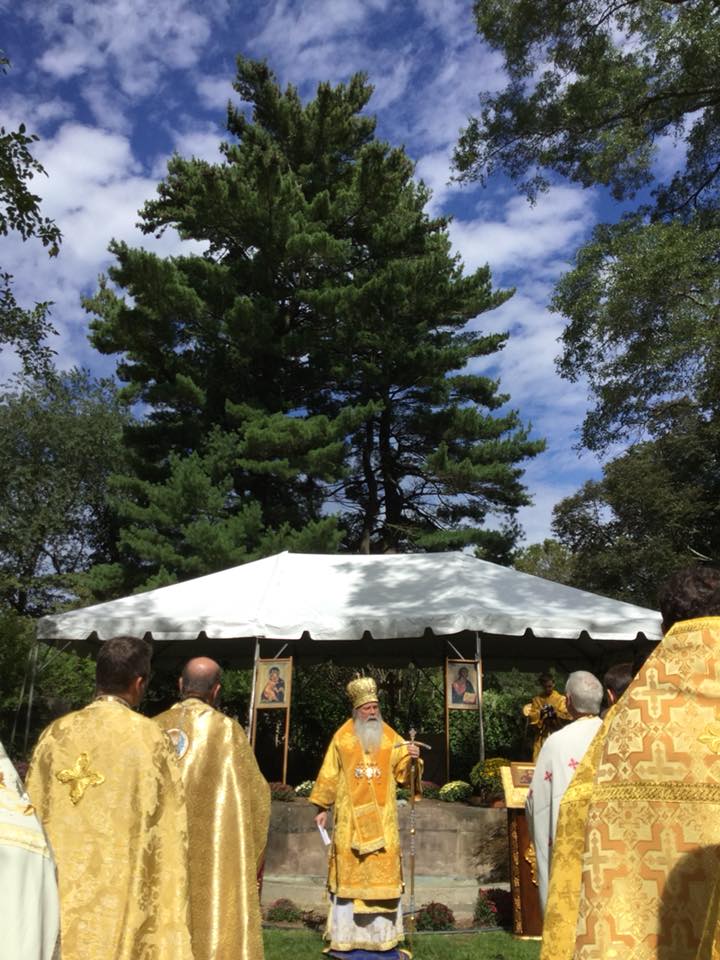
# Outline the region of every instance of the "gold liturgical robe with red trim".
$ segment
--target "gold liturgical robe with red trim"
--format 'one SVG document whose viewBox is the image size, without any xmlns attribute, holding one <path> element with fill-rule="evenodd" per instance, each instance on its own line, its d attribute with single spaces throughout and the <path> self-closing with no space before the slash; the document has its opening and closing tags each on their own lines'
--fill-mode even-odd
<svg viewBox="0 0 720 960">
<path fill-rule="evenodd" d="M 270 815 L 270 789 L 260 770 L 244 732 L 238 723 L 197 698 L 188 698 L 154 719 L 175 743 L 185 790 L 188 821 L 190 891 L 194 960 L 263 960 L 263 947 L 257 877 L 264 859 Z"/>
<path fill-rule="evenodd" d="M 183 794 L 176 760 L 167 739 L 154 722 L 138 714 L 117 698 L 104 698 L 55 721 L 43 733 L 34 752 L 27 779 L 27 790 L 47 833 L 57 864 L 61 917 L 61 951 L 63 960 L 193 960 L 189 928 L 186 819 Z"/>
<path fill-rule="evenodd" d="M 342 898 L 377 901 L 399 899 L 403 888 L 396 796 L 396 784 L 409 784 L 410 758 L 406 746 L 393 746 L 404 741 L 389 725 L 384 724 L 380 748 L 371 755 L 365 753 L 354 731 L 354 721 L 350 718 L 333 736 L 310 797 L 310 802 L 324 808 L 334 807 L 334 832 L 329 864 L 328 886 L 331 892 Z M 417 779 L 419 788 L 422 766 L 419 761 Z"/>
</svg>

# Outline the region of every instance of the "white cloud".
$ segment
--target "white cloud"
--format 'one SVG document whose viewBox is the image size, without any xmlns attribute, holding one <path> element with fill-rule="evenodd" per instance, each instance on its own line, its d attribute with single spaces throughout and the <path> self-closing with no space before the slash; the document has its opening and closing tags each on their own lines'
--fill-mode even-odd
<svg viewBox="0 0 720 960">
<path fill-rule="evenodd" d="M 469 272 L 488 262 L 494 271 L 519 271 L 531 274 L 550 258 L 572 249 L 587 232 L 593 221 L 593 199 L 591 194 L 576 187 L 558 186 L 541 195 L 533 207 L 523 197 L 513 196 L 505 205 L 502 218 L 491 220 L 484 218 L 471 220 L 455 219 L 450 228 L 453 243 L 460 252 Z"/>
<path fill-rule="evenodd" d="M 202 103 L 209 108 L 224 109 L 230 99 L 234 101 L 237 97 L 232 87 L 232 77 L 224 74 L 219 76 L 201 76 L 197 83 L 196 90 Z"/>
<path fill-rule="evenodd" d="M 168 69 L 186 69 L 196 64 L 212 33 L 212 17 L 221 11 L 209 4 L 201 13 L 191 0 L 155 0 L 150 5 L 143 0 L 75 0 L 71 6 L 61 0 L 25 0 L 21 14 L 41 29 L 48 44 L 39 61 L 40 66 L 48 73 L 61 80 L 110 68 L 116 74 L 122 91 L 130 96 L 143 96 L 152 92 L 163 72 Z"/>
</svg>

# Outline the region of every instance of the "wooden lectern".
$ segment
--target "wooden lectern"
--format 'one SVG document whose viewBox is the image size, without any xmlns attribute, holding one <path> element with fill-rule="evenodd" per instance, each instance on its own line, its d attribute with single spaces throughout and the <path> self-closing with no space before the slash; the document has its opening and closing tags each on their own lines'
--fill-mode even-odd
<svg viewBox="0 0 720 960">
<path fill-rule="evenodd" d="M 542 933 L 542 915 L 540 907 L 536 869 L 535 850 L 530 840 L 525 810 L 525 803 L 534 769 L 534 764 L 514 762 L 501 768 L 501 775 L 508 815 L 508 827 L 510 858 L 510 874 L 513 909 L 513 929 L 516 936 L 529 937 L 540 937 Z"/>
</svg>

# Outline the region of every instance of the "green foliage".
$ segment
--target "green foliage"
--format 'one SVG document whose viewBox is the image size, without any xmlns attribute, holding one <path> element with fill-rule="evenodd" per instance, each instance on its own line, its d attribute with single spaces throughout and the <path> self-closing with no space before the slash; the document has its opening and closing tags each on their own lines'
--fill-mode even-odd
<svg viewBox="0 0 720 960">
<path fill-rule="evenodd" d="M 29 678 L 29 660 L 34 641 L 35 623 L 33 619 L 19 615 L 15 610 L 5 607 L 0 609 L 0 740 L 14 759 L 23 759 L 22 755 L 26 718 L 26 703 L 17 713 L 23 688 Z M 43 644 L 38 649 L 37 671 L 30 728 L 29 747 L 33 745 L 43 727 L 56 716 L 85 705 L 93 696 L 95 668 L 92 660 L 47 647 Z M 11 743 L 12 729 L 16 725 L 15 740 Z"/>
<path fill-rule="evenodd" d="M 474 5 L 478 33 L 503 56 L 509 84 L 500 92 L 483 94 L 480 117 L 473 118 L 461 137 L 454 160 L 462 177 L 483 179 L 497 169 L 510 174 L 531 196 L 548 185 L 547 168 L 586 186 L 598 183 L 609 186 L 616 198 L 625 198 L 652 180 L 652 160 L 662 136 L 688 136 L 690 147 L 685 169 L 672 180 L 670 192 L 676 203 L 704 189 L 707 202 L 716 192 L 714 159 L 717 115 L 719 27 L 713 0 L 703 0 L 690 4 L 670 4 L 657 0 L 642 0 L 621 6 L 605 0 L 484 0 Z"/>
<path fill-rule="evenodd" d="M 504 302 L 511 293 L 493 291 L 487 267 L 466 276 L 452 252 L 446 222 L 424 213 L 428 195 L 405 152 L 374 138 L 375 120 L 363 113 L 372 91 L 362 74 L 339 86 L 319 85 L 315 99 L 304 105 L 293 87 L 282 91 L 266 65 L 240 58 L 234 87 L 253 113 L 230 106 L 223 163 L 173 158 L 155 199 L 141 211 L 142 229 L 157 234 L 169 227 L 208 246 L 204 255 L 165 258 L 114 242 L 113 292 L 105 282 L 86 306 L 92 314 L 92 342 L 102 353 L 119 356 L 117 371 L 127 399 L 143 404 L 148 413 L 125 432 L 133 457 L 130 471 L 114 481 L 114 501 L 121 519 L 122 562 L 144 588 L 290 548 L 326 551 L 442 550 L 476 543 L 485 557 L 507 559 L 517 534 L 515 513 L 528 499 L 521 482 L 521 462 L 542 450 L 513 412 L 495 413 L 507 400 L 493 379 L 464 372 L 470 360 L 500 350 L 507 337 L 467 329 L 468 321 Z M 498 531 L 482 529 L 490 513 L 500 522 Z"/>
<path fill-rule="evenodd" d="M 15 131 L 0 127 L 0 237 L 16 232 L 24 241 L 36 237 L 47 249 L 50 257 L 57 255 L 61 238 L 60 230 L 52 220 L 42 215 L 40 207 L 41 198 L 30 190 L 29 183 L 35 177 L 46 172 L 33 155 L 31 147 L 39 138 L 27 132 L 23 123 Z M 48 334 L 54 332 L 48 317 L 49 303 L 38 303 L 30 310 L 22 309 L 16 302 L 12 288 L 13 277 L 0 268 L 0 344 L 10 344 L 17 352 L 27 374 L 43 375 L 48 371 L 52 352 L 43 341 Z M 9 64 L 8 59 L 0 53 L 0 72 L 5 73 Z"/>
<path fill-rule="evenodd" d="M 111 383 L 93 380 L 86 371 L 76 370 L 41 381 L 23 379 L 0 395 L 0 459 L 4 465 L 0 478 L 0 601 L 21 613 L 42 614 L 67 599 L 78 585 L 78 576 L 94 562 L 112 557 L 114 525 L 106 500 L 108 474 L 123 463 L 122 430 L 125 419 Z"/>
<path fill-rule="evenodd" d="M 266 909 L 265 916 L 266 920 L 270 922 L 297 922 L 302 919 L 303 913 L 293 901 L 287 898 L 280 898 L 275 901 Z"/>
<path fill-rule="evenodd" d="M 509 764 L 508 760 L 499 757 L 495 757 L 477 763 L 471 770 L 469 779 L 475 793 L 485 801 L 490 802 L 503 796 L 503 788 L 501 779 L 500 768 Z"/>
<path fill-rule="evenodd" d="M 416 929 L 421 931 L 436 930 L 445 930 L 452 929 L 455 924 L 455 919 L 452 910 L 444 904 L 436 901 L 431 901 L 420 908 L 416 913 L 415 922 Z"/>
<path fill-rule="evenodd" d="M 411 799 L 411 794 L 409 788 L 398 786 L 396 786 L 396 799 L 399 801 L 407 801 Z"/>
<path fill-rule="evenodd" d="M 440 786 L 438 784 L 431 781 L 422 780 L 422 796 L 426 799 L 439 799 Z"/>
<path fill-rule="evenodd" d="M 720 83 L 720 23 L 713 0 L 684 3 L 644 0 L 619 5 L 607 0 L 483 0 L 474 7 L 479 32 L 504 58 L 509 79 L 504 91 L 484 95 L 481 113 L 465 129 L 455 155 L 460 177 L 484 179 L 497 170 L 511 175 L 531 197 L 549 184 L 549 170 L 587 186 L 603 185 L 625 203 L 626 215 L 615 225 L 600 225 L 576 257 L 574 269 L 559 282 L 552 306 L 568 318 L 558 366 L 563 377 L 587 380 L 597 402 L 583 424 L 582 444 L 601 452 L 617 441 L 637 438 L 668 403 L 689 397 L 699 415 L 716 416 L 719 377 L 717 323 L 720 286 L 718 200 L 720 185 L 720 140 L 718 130 Z M 667 176 L 654 163 L 659 149 L 674 140 L 684 141 Z M 631 204 L 639 189 L 652 186 L 651 201 Z"/>
<path fill-rule="evenodd" d="M 486 755 L 494 755 L 507 756 L 513 759 L 520 759 L 525 756 L 526 722 L 521 709 L 537 692 L 537 682 L 535 673 L 525 673 L 513 668 L 512 671 L 490 673 L 486 678 L 484 696 L 484 720 Z"/>
<path fill-rule="evenodd" d="M 519 549 L 514 553 L 513 566 L 516 570 L 563 584 L 572 584 L 575 564 L 572 552 L 568 547 L 551 538 L 547 538 L 541 543 L 535 543 Z"/>
<path fill-rule="evenodd" d="M 473 918 L 475 925 L 481 927 L 494 927 L 499 925 L 498 920 L 498 912 L 497 907 L 493 901 L 488 897 L 483 889 L 479 889 L 474 909 Z"/>
<path fill-rule="evenodd" d="M 470 784 L 460 780 L 454 780 L 447 783 L 440 788 L 439 795 L 439 799 L 445 802 L 464 802 L 470 798 L 472 791 Z"/>
<path fill-rule="evenodd" d="M 694 560 L 693 550 L 712 558 L 720 557 L 719 472 L 716 453 L 719 439 L 717 421 L 698 417 L 689 403 L 677 406 L 661 423 L 650 427 L 658 432 L 656 438 L 635 445 L 605 466 L 601 480 L 586 483 L 580 491 L 562 501 L 554 510 L 553 529 L 560 540 L 575 555 L 574 585 L 652 607 L 656 605 L 658 587 L 673 570 Z"/>
</svg>

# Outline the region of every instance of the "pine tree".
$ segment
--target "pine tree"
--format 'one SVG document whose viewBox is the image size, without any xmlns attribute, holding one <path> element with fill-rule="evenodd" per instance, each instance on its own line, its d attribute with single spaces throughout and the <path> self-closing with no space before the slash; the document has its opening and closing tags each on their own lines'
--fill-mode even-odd
<svg viewBox="0 0 720 960">
<path fill-rule="evenodd" d="M 148 574 L 189 575 L 176 556 L 194 516 L 205 512 L 210 526 L 230 523 L 232 549 L 207 556 L 208 569 L 303 536 L 317 549 L 337 550 L 339 529 L 349 550 L 439 549 L 474 542 L 500 557 L 513 545 L 515 510 L 526 501 L 519 463 L 542 448 L 519 423 L 516 413 L 491 414 L 506 401 L 495 381 L 467 372 L 472 359 L 499 349 L 506 339 L 467 330 L 467 321 L 503 302 L 511 293 L 493 293 L 486 267 L 466 277 L 450 249 L 446 221 L 426 215 L 427 190 L 413 180 L 413 166 L 405 153 L 374 138 L 374 119 L 362 113 L 372 92 L 362 74 L 335 88 L 323 83 L 305 106 L 292 86 L 282 91 L 266 65 L 239 58 L 235 89 L 253 113 L 230 106 L 222 163 L 174 157 L 155 198 L 141 212 L 143 230 L 157 234 L 169 227 L 205 246 L 204 253 L 165 258 L 116 242 L 111 279 L 130 299 L 103 285 L 91 302 L 93 344 L 104 353 L 120 355 L 118 370 L 128 399 L 146 406 L 147 415 L 127 432 L 136 476 L 118 481 L 127 552 Z M 167 524 L 158 501 L 172 492 L 182 515 Z M 506 530 L 491 534 L 479 526 L 489 513 L 500 513 Z M 192 478 L 199 496 L 180 495 L 178 484 Z M 162 542 L 176 545 L 165 556 Z"/>
</svg>

